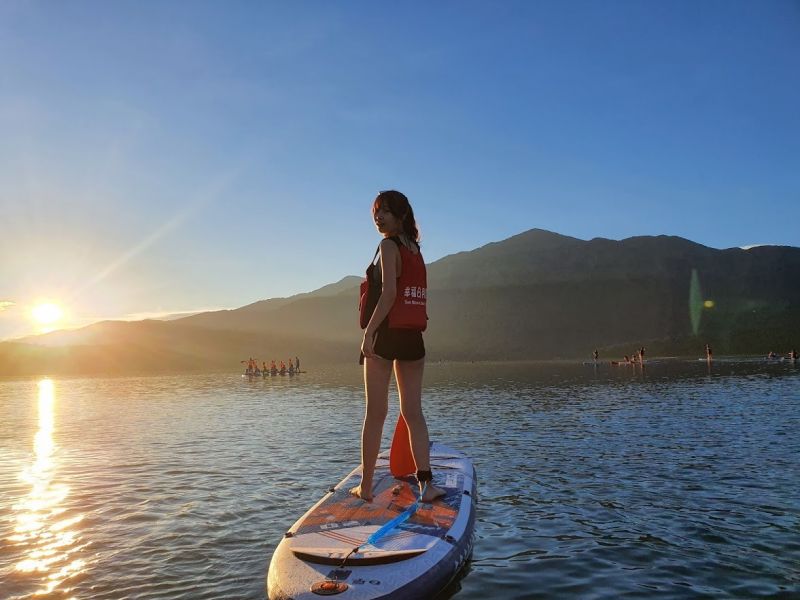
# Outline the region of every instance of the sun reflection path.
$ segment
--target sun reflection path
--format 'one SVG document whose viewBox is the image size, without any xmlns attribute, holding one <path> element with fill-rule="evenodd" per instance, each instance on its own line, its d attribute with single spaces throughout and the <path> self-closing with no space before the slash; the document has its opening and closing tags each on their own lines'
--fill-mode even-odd
<svg viewBox="0 0 800 600">
<path fill-rule="evenodd" d="M 16 517 L 16 526 L 10 541 L 19 547 L 25 557 L 16 564 L 16 571 L 39 577 L 39 581 L 34 583 L 40 588 L 34 595 L 50 594 L 70 578 L 85 571 L 85 561 L 72 556 L 86 546 L 81 544 L 75 525 L 83 519 L 83 515 L 64 517 L 64 501 L 71 491 L 67 485 L 55 482 L 56 464 L 54 457 L 56 447 L 53 436 L 55 419 L 55 387 L 52 380 L 45 379 L 39 382 L 38 405 L 39 427 L 34 437 L 34 462 L 20 474 L 20 479 L 31 486 L 31 491 L 24 499 L 13 507 Z"/>
</svg>

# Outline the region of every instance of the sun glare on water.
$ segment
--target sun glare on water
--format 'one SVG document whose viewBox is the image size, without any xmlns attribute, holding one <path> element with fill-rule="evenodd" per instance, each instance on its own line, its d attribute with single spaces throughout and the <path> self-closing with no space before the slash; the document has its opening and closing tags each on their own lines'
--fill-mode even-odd
<svg viewBox="0 0 800 600">
<path fill-rule="evenodd" d="M 56 423 L 57 413 L 56 388 L 52 380 L 44 379 L 38 383 L 38 430 L 34 435 L 31 462 L 25 466 L 19 476 L 19 480 L 30 487 L 30 491 L 10 507 L 16 522 L 13 534 L 6 539 L 8 549 L 19 555 L 16 565 L 16 577 L 40 588 L 30 597 L 43 596 L 48 598 L 63 597 L 69 592 L 69 581 L 87 571 L 87 564 L 81 554 L 87 544 L 82 539 L 79 524 L 85 516 L 69 506 L 68 500 L 70 489 L 59 472 L 60 454 L 56 438 Z"/>
</svg>

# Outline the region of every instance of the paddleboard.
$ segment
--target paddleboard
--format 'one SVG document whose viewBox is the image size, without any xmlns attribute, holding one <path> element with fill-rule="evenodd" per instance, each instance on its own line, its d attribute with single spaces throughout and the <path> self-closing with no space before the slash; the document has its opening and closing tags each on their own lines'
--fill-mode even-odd
<svg viewBox="0 0 800 600">
<path fill-rule="evenodd" d="M 260 378 L 264 378 L 280 376 L 294 376 L 294 375 L 307 373 L 307 371 L 295 371 L 291 372 L 287 371 L 283 373 L 278 372 L 273 375 L 268 371 L 263 373 L 263 371 L 256 374 L 252 374 L 244 373 L 240 377 L 250 379 Z"/>
<path fill-rule="evenodd" d="M 379 456 L 376 468 L 373 501 L 366 502 L 350 494 L 349 490 L 360 483 L 361 467 L 355 469 L 319 501 L 288 530 L 275 550 L 268 570 L 267 595 L 270 600 L 309 600 L 325 596 L 335 596 L 344 600 L 402 600 L 430 598 L 445 587 L 459 572 L 471 555 L 473 545 L 477 494 L 475 470 L 471 459 L 461 452 L 435 442 L 431 446 L 431 463 L 435 484 L 446 491 L 446 495 L 428 504 L 422 502 L 408 519 L 371 544 L 363 545 L 355 554 L 349 554 L 381 527 L 407 510 L 417 499 L 419 490 L 414 476 L 392 477 L 389 466 L 389 450 Z"/>
</svg>

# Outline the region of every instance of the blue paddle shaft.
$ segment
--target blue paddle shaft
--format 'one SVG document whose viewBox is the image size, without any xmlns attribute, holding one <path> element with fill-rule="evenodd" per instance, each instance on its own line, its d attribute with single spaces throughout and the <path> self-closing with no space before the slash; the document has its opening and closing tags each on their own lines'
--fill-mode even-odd
<svg viewBox="0 0 800 600">
<path fill-rule="evenodd" d="M 426 487 L 427 487 L 427 482 L 419 496 L 415 502 L 399 515 L 384 525 L 368 537 L 364 544 L 361 545 L 373 544 L 393 529 L 403 523 L 411 517 L 418 508 Z"/>
</svg>

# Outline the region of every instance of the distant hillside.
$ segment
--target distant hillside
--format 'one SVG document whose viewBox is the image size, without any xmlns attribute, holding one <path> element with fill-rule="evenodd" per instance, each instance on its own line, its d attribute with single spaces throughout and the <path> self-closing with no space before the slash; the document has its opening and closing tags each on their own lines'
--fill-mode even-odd
<svg viewBox="0 0 800 600">
<path fill-rule="evenodd" d="M 266 361 L 272 358 L 286 360 L 297 355 L 314 363 L 333 364 L 341 361 L 347 353 L 354 362 L 358 357 L 358 349 L 353 350 L 352 343 L 345 344 L 296 336 L 288 337 L 251 332 L 218 330 L 182 325 L 171 322 L 149 320 L 136 322 L 105 322 L 92 325 L 76 332 L 80 336 L 75 344 L 41 345 L 28 342 L 6 342 L 0 344 L 0 375 L 85 374 L 134 374 L 180 372 L 199 372 L 211 370 L 237 370 L 239 361 L 253 356 Z"/>
<path fill-rule="evenodd" d="M 675 236 L 646 236 L 617 241 L 599 238 L 586 241 L 536 229 L 470 251 L 448 256 L 429 265 L 429 330 L 425 338 L 430 359 L 472 360 L 541 359 L 588 356 L 594 348 L 619 350 L 646 344 L 652 352 L 701 354 L 705 341 L 713 344 L 716 354 L 785 351 L 800 344 L 800 248 L 765 246 L 748 249 L 715 250 Z M 356 311 L 359 277 L 349 277 L 308 294 L 261 301 L 234 310 L 203 313 L 169 322 L 101 323 L 73 332 L 58 332 L 12 344 L 0 344 L 0 374 L 27 372 L 31 363 L 57 365 L 60 372 L 108 372 L 236 368 L 236 361 L 253 355 L 264 360 L 299 355 L 306 364 L 356 361 L 360 336 Z"/>
<path fill-rule="evenodd" d="M 758 353 L 797 345 L 800 328 L 800 248 L 765 246 L 748 249 L 715 250 L 675 236 L 637 237 L 616 241 L 598 238 L 586 242 L 540 230 L 532 230 L 498 243 L 444 258 L 430 266 L 431 296 L 431 344 L 448 357 L 464 359 L 509 358 L 565 358 L 588 355 L 593 348 L 656 343 L 665 352 L 701 352 L 704 342 L 712 342 L 720 353 Z"/>
<path fill-rule="evenodd" d="M 335 283 L 327 285 L 312 292 L 299 294 L 286 298 L 277 298 L 259 301 L 237 309 L 202 313 L 180 319 L 181 324 L 223 330 L 265 331 L 276 333 L 276 326 L 290 336 L 299 334 L 297 320 L 308 321 L 307 317 L 298 308 L 306 303 L 313 310 L 328 303 L 357 288 L 361 279 L 354 276 L 348 276 Z M 284 328 L 278 327 L 282 322 L 283 308 L 291 306 L 289 321 Z M 310 335 L 316 335 L 314 328 L 305 328 Z M 263 318 L 270 314 L 268 321 Z M 353 302 L 349 302 L 351 309 Z"/>
</svg>

